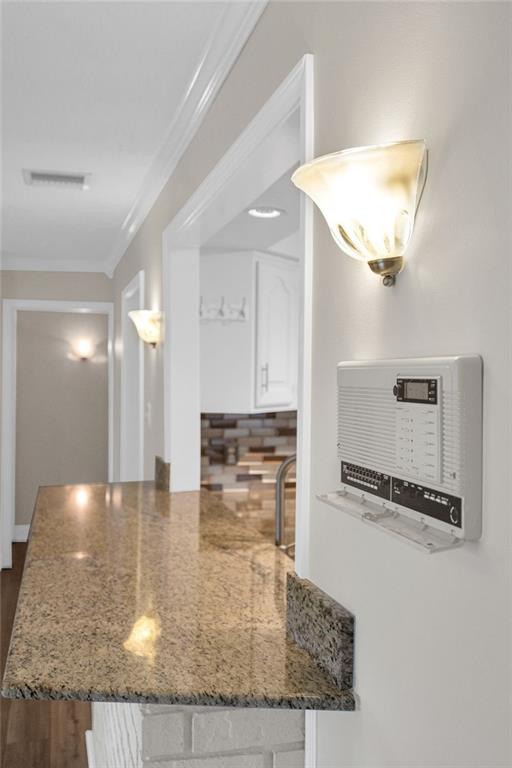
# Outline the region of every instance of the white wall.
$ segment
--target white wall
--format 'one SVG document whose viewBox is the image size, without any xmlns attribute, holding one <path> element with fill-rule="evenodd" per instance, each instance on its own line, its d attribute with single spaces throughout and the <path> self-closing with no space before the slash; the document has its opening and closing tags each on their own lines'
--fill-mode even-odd
<svg viewBox="0 0 512 768">
<path fill-rule="evenodd" d="M 425 137 L 430 148 L 430 169 L 407 267 L 394 289 L 383 289 L 369 270 L 338 252 L 323 222 L 317 219 L 313 389 L 313 492 L 336 488 L 339 474 L 336 456 L 336 362 L 350 359 L 480 352 L 485 366 L 484 429 L 484 530 L 481 542 L 429 557 L 313 500 L 311 512 L 311 578 L 356 614 L 356 687 L 362 710 L 353 716 L 322 714 L 319 718 L 319 763 L 322 768 L 342 766 L 453 766 L 486 768 L 511 765 L 510 507 L 506 480 L 510 472 L 509 416 L 510 227 L 503 224 L 510 215 L 510 192 L 505 157 L 510 163 L 510 9 L 503 5 L 473 4 L 423 5 L 408 9 L 398 4 L 345 8 L 346 73 L 321 60 L 318 69 L 320 115 L 324 114 L 329 94 L 341 90 L 343 98 L 330 101 L 330 121 L 318 121 L 318 151 L 397 138 Z M 326 46 L 335 38 L 334 25 L 324 31 Z"/>
<path fill-rule="evenodd" d="M 254 338 L 255 309 L 254 302 L 254 273 L 253 252 L 242 253 L 200 254 L 200 290 L 206 307 L 219 304 L 223 295 L 227 304 L 240 305 L 246 298 L 247 320 L 243 322 L 202 321 L 200 327 L 201 412 L 218 412 L 245 413 L 253 410 Z"/>
<path fill-rule="evenodd" d="M 368 269 L 340 254 L 319 214 L 315 222 L 315 291 L 312 491 L 316 492 L 336 486 L 335 369 L 338 359 L 479 351 L 485 363 L 484 462 L 484 531 L 482 541 L 429 558 L 312 500 L 310 569 L 314 580 L 356 614 L 356 687 L 361 699 L 361 712 L 319 715 L 319 765 L 324 768 L 421 766 L 431 768 L 504 768 L 512 763 L 510 736 L 510 596 L 511 568 L 510 511 L 507 486 L 510 464 L 509 426 L 510 234 L 511 81 L 510 76 L 511 5 L 507 3 L 374 3 L 270 2 L 189 149 L 118 268 L 115 277 L 117 291 L 140 266 L 149 266 L 148 285 L 160 296 L 161 231 L 305 51 L 316 54 L 316 155 L 351 146 L 424 136 L 430 147 L 430 171 L 406 270 L 393 289 L 383 289 Z M 155 368 L 153 395 L 157 410 L 161 408 L 160 370 Z M 157 430 L 148 440 L 158 448 L 162 437 Z"/>
<path fill-rule="evenodd" d="M 299 260 L 302 252 L 301 231 L 297 230 L 290 235 L 275 243 L 271 246 L 270 250 Z"/>
</svg>

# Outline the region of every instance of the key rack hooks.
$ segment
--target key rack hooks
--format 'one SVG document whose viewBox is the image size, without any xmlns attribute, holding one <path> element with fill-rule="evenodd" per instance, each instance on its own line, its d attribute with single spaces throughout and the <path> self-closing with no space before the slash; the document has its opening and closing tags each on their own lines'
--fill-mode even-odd
<svg viewBox="0 0 512 768">
<path fill-rule="evenodd" d="M 202 295 L 200 298 L 199 315 L 202 322 L 245 322 L 248 320 L 248 306 L 246 297 L 242 298 L 241 302 L 237 303 L 228 303 L 223 295 L 217 302 L 206 304 Z"/>
</svg>

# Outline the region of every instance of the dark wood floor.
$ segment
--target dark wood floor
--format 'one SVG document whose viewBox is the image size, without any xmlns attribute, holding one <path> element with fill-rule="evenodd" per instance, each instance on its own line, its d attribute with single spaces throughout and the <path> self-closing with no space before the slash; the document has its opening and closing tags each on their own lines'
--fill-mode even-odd
<svg viewBox="0 0 512 768">
<path fill-rule="evenodd" d="M 90 704 L 76 702 L 42 702 L 0 700 L 0 768 L 87 768 L 84 732 L 90 728 Z M 2 676 L 5 663 L 26 550 L 26 544 L 13 544 L 13 569 L 0 571 L 1 623 L 0 639 L 1 665 Z"/>
</svg>

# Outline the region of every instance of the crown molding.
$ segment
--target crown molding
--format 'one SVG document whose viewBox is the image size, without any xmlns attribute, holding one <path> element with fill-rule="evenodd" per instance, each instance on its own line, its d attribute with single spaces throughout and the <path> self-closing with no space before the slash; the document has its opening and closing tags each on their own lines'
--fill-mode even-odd
<svg viewBox="0 0 512 768">
<path fill-rule="evenodd" d="M 188 248 L 193 237 L 190 233 L 214 198 L 232 182 L 232 178 L 260 144 L 300 106 L 306 81 L 312 80 L 313 54 L 305 54 L 277 89 L 243 132 L 228 149 L 221 160 L 205 178 L 178 212 L 165 230 L 167 236 L 172 235 L 173 243 L 181 248 L 183 236 Z"/>
<path fill-rule="evenodd" d="M 0 259 L 0 271 L 34 271 L 38 272 L 42 271 L 55 272 L 80 272 L 103 273 L 108 274 L 107 263 L 103 260 L 87 260 L 83 259 L 79 260 L 56 259 L 44 259 L 37 257 L 20 257 L 3 255 Z"/>
<path fill-rule="evenodd" d="M 164 141 L 144 179 L 138 194 L 124 222 L 113 249 L 102 271 L 111 276 L 177 165 L 194 136 L 229 72 L 247 41 L 269 0 L 249 0 L 245 2 L 229 2 L 217 24 L 212 30 L 200 61 L 179 104 Z"/>
</svg>

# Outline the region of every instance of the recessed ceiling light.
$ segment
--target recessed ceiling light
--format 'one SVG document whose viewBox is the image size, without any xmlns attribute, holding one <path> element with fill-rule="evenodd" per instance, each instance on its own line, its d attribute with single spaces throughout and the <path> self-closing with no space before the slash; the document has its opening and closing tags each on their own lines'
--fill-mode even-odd
<svg viewBox="0 0 512 768">
<path fill-rule="evenodd" d="M 277 208 L 262 206 L 249 208 L 247 212 L 250 216 L 257 218 L 267 219 L 271 219 L 276 218 L 282 215 L 285 212 Z"/>
</svg>

